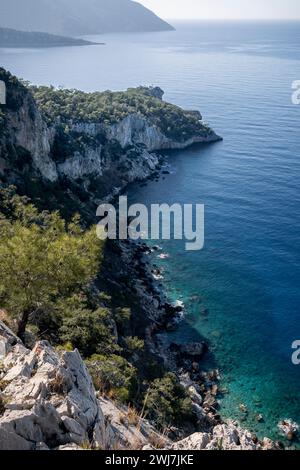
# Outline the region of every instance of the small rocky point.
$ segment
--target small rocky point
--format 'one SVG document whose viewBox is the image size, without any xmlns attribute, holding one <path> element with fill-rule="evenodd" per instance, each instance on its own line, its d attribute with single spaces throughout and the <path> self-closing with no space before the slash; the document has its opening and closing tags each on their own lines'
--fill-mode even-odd
<svg viewBox="0 0 300 470">
<path fill-rule="evenodd" d="M 37 343 L 32 350 L 27 349 L 22 342 L 0 321 L 0 450 L 32 450 L 137 449 L 210 450 L 245 450 L 278 449 L 277 445 L 265 438 L 261 443 L 249 432 L 242 429 L 234 422 L 216 425 L 210 432 L 198 432 L 178 442 L 173 442 L 166 437 L 159 434 L 148 420 L 130 416 L 130 409 L 118 406 L 106 398 L 98 396 L 95 390 L 89 373 L 78 351 L 70 352 L 61 352 L 54 349 L 48 342 L 42 341 Z"/>
</svg>

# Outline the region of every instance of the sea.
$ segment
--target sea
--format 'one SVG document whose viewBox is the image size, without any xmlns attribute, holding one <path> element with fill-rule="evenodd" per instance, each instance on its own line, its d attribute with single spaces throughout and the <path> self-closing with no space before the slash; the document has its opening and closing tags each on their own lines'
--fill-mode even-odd
<svg viewBox="0 0 300 470">
<path fill-rule="evenodd" d="M 198 146 L 166 155 L 166 174 L 158 180 L 135 186 L 129 192 L 130 200 L 148 205 L 155 203 L 205 204 L 205 245 L 201 251 L 186 251 L 184 240 L 159 241 L 163 251 L 170 256 L 165 259 L 152 259 L 164 271 L 163 287 L 173 301 L 181 301 L 185 306 L 185 316 L 177 332 L 170 334 L 170 341 L 186 342 L 204 340 L 209 344 L 210 352 L 202 368 L 217 367 L 220 372 L 222 393 L 219 398 L 220 412 L 224 419 L 234 419 L 261 437 L 265 436 L 284 441 L 277 427 L 279 420 L 290 418 L 300 424 L 300 366 L 292 363 L 292 345 L 300 336 L 300 105 L 294 104 L 292 84 L 300 78 L 300 22 L 201 22 L 175 22 L 176 31 L 128 34 L 115 34 L 87 37 L 107 44 L 84 47 L 37 49 L 0 49 L 0 65 L 32 83 L 82 89 L 86 91 L 105 90 L 121 90 L 140 85 L 160 86 L 165 92 L 165 99 L 186 109 L 200 110 L 204 118 L 224 140 L 215 144 Z"/>
</svg>

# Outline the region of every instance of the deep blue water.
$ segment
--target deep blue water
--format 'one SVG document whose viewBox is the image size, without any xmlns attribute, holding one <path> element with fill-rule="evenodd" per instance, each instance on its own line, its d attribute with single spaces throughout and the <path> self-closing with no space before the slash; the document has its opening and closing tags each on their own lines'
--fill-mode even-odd
<svg viewBox="0 0 300 470">
<path fill-rule="evenodd" d="M 163 242 L 163 249 L 171 254 L 170 259 L 160 262 L 165 268 L 165 287 L 174 299 L 180 298 L 186 303 L 187 315 L 176 337 L 183 341 L 194 339 L 200 334 L 209 341 L 212 352 L 229 392 L 220 402 L 223 415 L 245 420 L 238 409 L 241 403 L 247 405 L 249 412 L 244 424 L 259 434 L 278 438 L 276 425 L 281 418 L 292 418 L 300 423 L 300 367 L 291 364 L 291 343 L 300 337 L 300 159 L 300 107 L 291 103 L 291 82 L 300 79 L 300 23 L 222 23 L 178 23 L 177 31 L 152 34 L 109 35 L 104 38 L 108 46 L 19 51 L 15 50 L 0 50 L 0 63 L 16 74 L 36 83 L 59 85 L 87 90 L 122 89 L 140 84 L 161 86 L 166 92 L 166 99 L 186 108 L 200 109 L 204 117 L 225 140 L 219 143 L 178 152 L 167 157 L 172 173 L 158 182 L 135 188 L 134 198 L 137 202 L 204 203 L 206 214 L 204 251 L 186 253 L 182 242 Z M 255 418 L 257 413 L 264 415 L 264 422 L 258 423 Z M 206 307 L 209 311 L 208 317 L 203 314 Z"/>
</svg>

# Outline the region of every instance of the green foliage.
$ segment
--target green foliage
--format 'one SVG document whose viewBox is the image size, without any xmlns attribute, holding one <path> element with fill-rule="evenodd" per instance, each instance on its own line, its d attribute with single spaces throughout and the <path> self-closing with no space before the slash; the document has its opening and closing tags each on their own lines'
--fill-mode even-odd
<svg viewBox="0 0 300 470">
<path fill-rule="evenodd" d="M 124 308 L 117 308 L 115 314 L 115 319 L 119 327 L 120 326 L 122 328 L 126 328 L 126 325 L 127 327 L 131 317 L 131 312 L 130 308 Z"/>
<path fill-rule="evenodd" d="M 143 340 L 139 338 L 130 336 L 125 338 L 125 343 L 129 352 L 132 353 L 140 351 L 144 349 L 144 340 Z"/>
<path fill-rule="evenodd" d="M 65 160 L 76 152 L 84 152 L 87 147 L 95 149 L 105 142 L 104 134 L 98 133 L 95 137 L 87 134 L 83 132 L 78 132 L 70 129 L 70 127 L 66 124 L 58 124 L 56 127 L 56 133 L 55 131 L 54 141 L 51 149 L 52 157 L 55 161 L 60 162 Z"/>
<path fill-rule="evenodd" d="M 180 424 L 185 421 L 193 419 L 192 408 L 192 404 L 191 400 L 188 396 L 175 374 L 168 373 L 161 379 L 156 379 L 150 387 L 145 402 L 145 408 L 148 417 L 156 423 L 159 427 L 163 428 L 171 424 Z"/>
<path fill-rule="evenodd" d="M 76 90 L 59 89 L 44 87 L 32 87 L 34 96 L 48 123 L 63 125 L 70 123 L 101 123 L 105 125 L 110 125 L 119 122 L 131 114 L 138 114 L 146 118 L 166 135 L 179 141 L 184 141 L 197 134 L 208 134 L 212 131 L 199 121 L 199 116 L 183 110 L 179 107 L 165 102 L 151 94 L 147 88 L 140 87 L 136 89 L 129 89 L 125 92 L 111 92 L 111 91 L 88 93 Z M 115 148 L 116 158 L 118 154 Z"/>
<path fill-rule="evenodd" d="M 7 110 L 7 109 L 14 112 L 18 110 L 22 106 L 24 98 L 28 95 L 28 89 L 21 81 L 11 74 L 4 69 L 0 67 L 0 80 L 5 82 L 6 88 L 6 104 L 4 108 L 3 106 L 3 111 Z"/>
<path fill-rule="evenodd" d="M 87 365 L 91 374 L 96 390 L 100 391 L 100 393 L 115 399 L 123 403 L 129 402 L 135 396 L 137 389 L 136 385 L 137 383 L 137 371 L 127 360 L 120 356 L 114 355 L 107 356 L 101 355 L 94 355 L 87 361 Z"/>
<path fill-rule="evenodd" d="M 0 104 L 0 132 L 1 134 L 5 131 L 6 123 L 4 108 L 3 110 Z M 0 134 L 0 138 L 1 140 L 1 136 Z"/>
<path fill-rule="evenodd" d="M 74 347 L 73 347 L 72 343 L 68 342 L 66 343 L 65 343 L 56 347 L 56 350 L 60 352 L 72 352 L 74 351 Z"/>
<path fill-rule="evenodd" d="M 67 298 L 94 279 L 99 268 L 103 243 L 97 239 L 94 228 L 85 231 L 81 228 L 79 216 L 75 216 L 68 225 L 57 212 L 39 212 L 26 198 L 22 198 L 14 194 L 12 189 L 0 191 L 1 208 L 0 215 L 0 294 L 1 304 L 14 317 L 24 322 L 22 335 L 30 315 L 51 307 L 61 298 Z"/>
<path fill-rule="evenodd" d="M 88 357 L 94 354 L 110 354 L 118 352 L 120 348 L 117 343 L 116 331 L 111 310 L 100 307 L 94 311 L 87 308 L 85 303 L 76 298 L 69 299 L 59 306 L 62 316 L 62 325 L 59 330 L 59 337 L 61 342 L 65 343 L 70 342 L 74 348 L 77 348 L 84 357 Z"/>
</svg>

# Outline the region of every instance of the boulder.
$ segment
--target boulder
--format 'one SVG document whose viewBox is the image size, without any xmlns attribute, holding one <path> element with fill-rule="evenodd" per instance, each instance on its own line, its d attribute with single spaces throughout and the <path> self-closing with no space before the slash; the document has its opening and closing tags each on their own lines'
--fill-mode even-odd
<svg viewBox="0 0 300 470">
<path fill-rule="evenodd" d="M 172 343 L 170 347 L 172 351 L 177 352 L 180 356 L 188 359 L 197 360 L 201 359 L 206 352 L 207 352 L 208 348 L 207 344 L 203 342 L 195 342 L 197 343 L 180 344 L 176 343 Z"/>
<path fill-rule="evenodd" d="M 170 447 L 172 450 L 179 451 L 183 451 L 181 450 L 187 451 L 192 450 L 190 451 L 199 450 L 204 450 L 209 443 L 211 438 L 210 434 L 204 433 L 196 433 L 186 438 L 185 439 L 174 444 Z"/>
<path fill-rule="evenodd" d="M 0 322 L 0 340 L 2 345 L 3 359 L 2 373 L 1 380 L 3 385 L 1 394 L 5 409 L 0 419 L 0 449 L 15 449 L 24 450 L 35 449 L 43 447 L 51 449 L 71 444 L 80 446 L 88 441 L 92 447 L 102 447 L 106 427 L 103 414 L 98 402 L 91 377 L 78 351 L 59 353 L 47 342 L 38 342 L 32 351 L 25 348 L 20 341 Z"/>
</svg>

